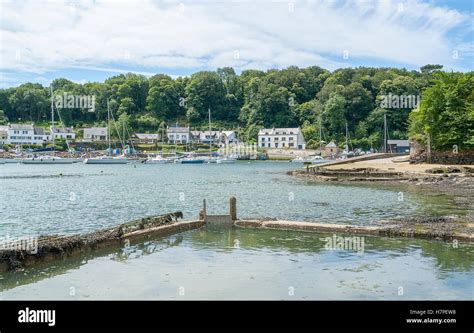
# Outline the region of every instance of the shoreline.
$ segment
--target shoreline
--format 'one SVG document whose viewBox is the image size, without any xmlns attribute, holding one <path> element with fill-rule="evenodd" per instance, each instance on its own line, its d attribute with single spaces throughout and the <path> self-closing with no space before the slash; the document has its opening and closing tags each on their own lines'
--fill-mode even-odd
<svg viewBox="0 0 474 333">
<path fill-rule="evenodd" d="M 296 170 L 290 171 L 287 174 L 311 181 L 322 183 L 331 183 L 361 185 L 378 185 L 410 187 L 428 191 L 426 195 L 435 195 L 444 194 L 459 197 L 474 197 L 474 166 L 466 165 L 458 165 L 418 164 L 414 165 L 407 162 L 396 162 L 396 158 L 385 158 L 381 159 L 368 161 L 349 161 L 335 165 L 315 165 Z"/>
</svg>

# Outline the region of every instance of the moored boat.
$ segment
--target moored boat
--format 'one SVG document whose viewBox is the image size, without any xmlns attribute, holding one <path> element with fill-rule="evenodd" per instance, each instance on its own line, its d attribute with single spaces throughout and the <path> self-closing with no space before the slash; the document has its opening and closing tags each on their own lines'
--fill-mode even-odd
<svg viewBox="0 0 474 333">
<path fill-rule="evenodd" d="M 127 164 L 129 160 L 123 155 L 119 156 L 111 156 L 112 147 L 111 149 L 110 130 L 110 119 L 111 113 L 109 105 L 109 101 L 107 100 L 107 140 L 109 146 L 107 150 L 107 155 L 104 155 L 96 157 L 85 158 L 83 162 L 85 164 Z"/>
<path fill-rule="evenodd" d="M 128 163 L 128 159 L 126 157 L 122 156 L 101 156 L 97 157 L 93 157 L 84 159 L 83 163 L 86 164 L 126 164 Z"/>
<path fill-rule="evenodd" d="M 236 162 L 236 159 L 228 156 L 224 156 L 226 157 L 216 159 L 216 163 L 219 164 L 232 164 Z"/>
<path fill-rule="evenodd" d="M 4 159 L 4 163 L 21 163 L 21 158 L 17 157 L 15 158 L 6 158 Z"/>
<path fill-rule="evenodd" d="M 42 156 L 37 156 L 27 157 L 20 160 L 21 164 L 71 164 L 75 161 L 74 160 L 73 158 L 64 158 L 57 156 L 46 155 Z"/>
<path fill-rule="evenodd" d="M 300 156 L 290 161 L 290 162 L 295 163 L 305 163 L 316 164 L 325 163 L 329 161 L 320 156 L 313 156 L 308 158 L 304 158 Z"/>
<path fill-rule="evenodd" d="M 160 164 L 173 163 L 174 159 L 175 158 L 166 158 L 161 155 L 157 155 L 155 156 L 148 156 L 148 158 L 143 162 L 146 164 Z"/>
<path fill-rule="evenodd" d="M 187 158 L 183 158 L 175 160 L 175 163 L 186 164 L 201 164 L 205 162 L 205 161 L 206 160 L 193 157 L 185 157 Z"/>
</svg>

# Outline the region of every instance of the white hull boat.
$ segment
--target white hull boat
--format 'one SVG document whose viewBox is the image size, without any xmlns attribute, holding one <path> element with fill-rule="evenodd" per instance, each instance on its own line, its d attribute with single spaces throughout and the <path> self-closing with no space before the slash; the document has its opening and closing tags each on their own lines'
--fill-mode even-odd
<svg viewBox="0 0 474 333">
<path fill-rule="evenodd" d="M 315 157 L 305 158 L 299 157 L 292 160 L 290 161 L 293 163 L 306 163 L 317 164 L 329 162 L 329 161 L 325 159 L 320 156 L 313 156 Z"/>
<path fill-rule="evenodd" d="M 8 163 L 21 163 L 22 159 L 20 158 L 8 158 L 3 160 L 5 161 L 3 162 Z"/>
<path fill-rule="evenodd" d="M 83 163 L 86 164 L 127 164 L 128 162 L 127 158 L 126 158 L 122 156 L 115 157 L 109 156 L 103 156 L 99 157 L 89 158 L 84 159 Z"/>
<path fill-rule="evenodd" d="M 75 161 L 74 160 L 73 158 L 64 158 L 53 156 L 40 156 L 36 157 L 32 157 L 21 159 L 21 163 L 26 164 L 71 164 Z"/>
<path fill-rule="evenodd" d="M 236 161 L 236 159 L 232 158 L 219 158 L 221 159 L 217 159 L 216 162 L 218 164 L 234 164 Z"/>
<path fill-rule="evenodd" d="M 144 163 L 147 164 L 161 164 L 172 163 L 174 162 L 174 158 L 164 158 L 163 156 L 159 155 L 158 156 L 150 157 L 150 155 Z"/>
</svg>

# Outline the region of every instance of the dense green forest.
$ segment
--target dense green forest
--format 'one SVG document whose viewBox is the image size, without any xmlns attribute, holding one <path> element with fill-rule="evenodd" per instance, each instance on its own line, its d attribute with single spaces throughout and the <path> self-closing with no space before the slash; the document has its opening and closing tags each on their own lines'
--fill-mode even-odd
<svg viewBox="0 0 474 333">
<path fill-rule="evenodd" d="M 188 77 L 171 78 L 167 75 L 159 74 L 149 78 L 133 73 L 111 77 L 101 84 L 95 82 L 80 84 L 61 78 L 53 81 L 52 86 L 55 94 L 96 95 L 95 113 L 85 109 L 63 109 L 60 113 L 67 126 L 104 125 L 107 113 L 107 98 L 118 122 L 134 131 L 147 132 L 157 132 L 160 127 L 177 123 L 189 125 L 194 128 L 203 128 L 207 126 L 208 108 L 211 108 L 213 127 L 221 129 L 238 129 L 242 139 L 251 141 L 256 139 L 259 128 L 302 126 L 309 148 L 318 146 L 321 121 L 325 142 L 333 139 L 340 143 L 345 140 L 346 122 L 353 147 L 380 148 L 382 140 L 384 113 L 387 117 L 390 139 L 401 139 L 415 136 L 424 143 L 427 133 L 432 133 L 434 146 L 445 149 L 454 143 L 461 147 L 474 147 L 473 130 L 474 120 L 474 73 L 443 73 L 441 65 L 426 65 L 418 71 L 393 68 L 373 68 L 365 67 L 340 69 L 333 72 L 314 66 L 305 68 L 291 67 L 281 70 L 245 70 L 238 76 L 232 67 L 220 68 L 215 71 L 200 71 Z M 50 116 L 50 89 L 39 84 L 27 83 L 19 86 L 0 90 L 0 123 L 15 122 L 27 122 L 46 123 Z M 384 106 L 381 102 L 388 95 L 400 95 L 421 96 L 421 107 L 412 112 L 413 107 Z"/>
</svg>

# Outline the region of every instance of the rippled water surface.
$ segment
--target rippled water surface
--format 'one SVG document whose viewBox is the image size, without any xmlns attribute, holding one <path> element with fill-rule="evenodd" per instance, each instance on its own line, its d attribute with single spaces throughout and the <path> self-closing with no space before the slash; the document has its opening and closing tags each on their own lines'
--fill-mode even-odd
<svg viewBox="0 0 474 333">
<path fill-rule="evenodd" d="M 326 184 L 313 184 L 285 173 L 300 166 L 285 162 L 248 162 L 242 161 L 232 165 L 147 165 L 138 163 L 125 165 L 32 165 L 10 164 L 0 165 L 0 233 L 14 236 L 48 234 L 67 234 L 91 231 L 150 215 L 162 214 L 179 210 L 183 211 L 185 219 L 196 218 L 205 198 L 208 203 L 208 211 L 215 214 L 228 212 L 228 197 L 237 196 L 238 217 L 270 217 L 297 220 L 360 224 L 370 224 L 380 219 L 419 214 L 463 213 L 443 198 L 426 197 L 421 193 L 404 193 L 400 196 L 399 190 L 368 187 Z"/>
<path fill-rule="evenodd" d="M 373 237 L 363 237 L 363 246 L 346 250 L 328 247 L 327 234 L 237 228 L 219 229 L 205 228 L 134 244 L 130 247 L 114 248 L 50 263 L 22 271 L 0 274 L 0 298 L 5 299 L 473 299 L 473 245 L 462 243 L 455 247 L 451 242 Z M 380 219 L 416 215 L 465 214 L 465 208 L 453 204 L 449 197 L 428 195 L 422 192 L 408 192 L 403 188 L 392 188 L 311 183 L 285 174 L 296 166 L 289 163 L 273 162 L 239 162 L 234 165 L 148 165 L 140 164 L 118 165 L 0 165 L 0 236 L 33 236 L 43 234 L 60 234 L 83 233 L 150 215 L 161 214 L 181 210 L 187 220 L 197 217 L 203 199 L 207 199 L 209 213 L 219 214 L 227 212 L 229 196 L 237 196 L 239 217 L 264 217 L 336 223 L 371 224 Z"/>
<path fill-rule="evenodd" d="M 474 249 L 471 244 L 460 243 L 456 249 L 449 243 L 439 241 L 370 237 L 363 237 L 363 246 L 344 250 L 331 246 L 328 242 L 333 236 L 328 234 L 232 228 L 228 229 L 205 228 L 136 244 L 126 247 L 68 259 L 47 267 L 38 267 L 27 271 L 0 275 L 0 298 L 5 299 L 403 299 L 473 299 Z"/>
</svg>

